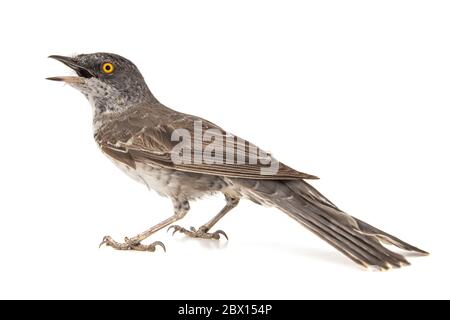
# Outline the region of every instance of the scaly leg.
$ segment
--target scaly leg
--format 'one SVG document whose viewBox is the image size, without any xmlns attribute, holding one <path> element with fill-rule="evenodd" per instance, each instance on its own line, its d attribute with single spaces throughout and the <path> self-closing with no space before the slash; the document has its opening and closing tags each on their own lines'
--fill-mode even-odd
<svg viewBox="0 0 450 320">
<path fill-rule="evenodd" d="M 219 240 L 222 234 L 228 241 L 228 237 L 224 231 L 220 230 L 211 233 L 207 232 L 222 218 L 230 211 L 238 205 L 240 199 L 226 195 L 225 194 L 226 203 L 225 207 L 215 216 L 207 223 L 202 226 L 197 230 L 193 227 L 190 227 L 190 231 L 178 225 L 173 225 L 169 227 L 168 231 L 173 228 L 174 230 L 173 234 L 180 232 L 185 234 L 190 237 L 196 238 L 211 239 Z"/>
<path fill-rule="evenodd" d="M 189 201 L 180 201 L 173 198 L 174 208 L 175 214 L 167 219 L 161 222 L 147 230 L 131 238 L 125 237 L 124 242 L 122 243 L 117 242 L 109 236 L 105 236 L 101 242 L 100 247 L 104 244 L 113 248 L 117 250 L 124 250 L 147 251 L 154 252 L 157 245 L 161 246 L 165 252 L 165 247 L 163 243 L 159 241 L 157 241 L 149 245 L 141 244 L 141 241 L 145 240 L 151 235 L 156 232 L 181 219 L 186 215 L 189 210 Z"/>
</svg>

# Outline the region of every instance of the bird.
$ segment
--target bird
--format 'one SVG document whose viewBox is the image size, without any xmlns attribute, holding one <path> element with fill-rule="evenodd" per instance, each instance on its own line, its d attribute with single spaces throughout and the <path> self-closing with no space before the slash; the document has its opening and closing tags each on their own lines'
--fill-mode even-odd
<svg viewBox="0 0 450 320">
<path fill-rule="evenodd" d="M 425 255 L 429 254 L 341 210 L 308 182 L 319 178 L 314 175 L 300 172 L 278 161 L 275 157 L 247 141 L 202 118 L 176 111 L 164 105 L 154 96 L 136 65 L 126 58 L 112 53 L 100 52 L 70 56 L 52 55 L 48 57 L 55 59 L 69 67 L 77 75 L 49 77 L 48 80 L 61 81 L 80 91 L 88 100 L 92 108 L 94 138 L 101 151 L 118 167 L 130 177 L 171 200 L 173 204 L 173 212 L 167 219 L 132 237 L 126 237 L 121 243 L 106 235 L 99 246 L 105 245 L 118 250 L 155 251 L 158 246 L 166 250 L 165 245 L 159 240 L 147 245 L 142 242 L 158 231 L 168 227 L 189 237 L 213 240 L 229 237 L 223 230 L 212 231 L 213 227 L 244 198 L 260 205 L 275 207 L 305 227 L 353 261 L 364 267 L 385 270 L 402 267 L 410 264 L 404 255 L 386 248 L 385 244 L 393 245 L 402 249 Z M 202 226 L 186 228 L 175 224 L 188 213 L 192 201 L 217 193 L 224 195 L 225 203 L 223 209 Z"/>
</svg>

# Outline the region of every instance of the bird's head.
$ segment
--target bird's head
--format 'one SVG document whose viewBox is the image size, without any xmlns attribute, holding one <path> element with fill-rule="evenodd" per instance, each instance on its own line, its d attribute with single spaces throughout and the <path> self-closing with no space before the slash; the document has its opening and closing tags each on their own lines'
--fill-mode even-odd
<svg viewBox="0 0 450 320">
<path fill-rule="evenodd" d="M 81 91 L 93 105 L 95 114 L 99 114 L 113 112 L 118 112 L 143 102 L 152 101 L 154 98 L 147 86 L 143 77 L 136 66 L 130 61 L 118 55 L 109 53 L 95 53 L 91 54 L 82 54 L 71 57 L 52 55 L 48 57 L 58 60 L 63 63 L 75 71 L 78 76 L 62 76 L 46 78 L 49 80 L 62 81 Z"/>
</svg>

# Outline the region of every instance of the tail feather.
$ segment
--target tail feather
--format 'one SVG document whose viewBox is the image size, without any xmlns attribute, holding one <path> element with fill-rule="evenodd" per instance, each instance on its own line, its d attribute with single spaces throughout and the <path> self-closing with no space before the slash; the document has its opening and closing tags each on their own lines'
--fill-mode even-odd
<svg viewBox="0 0 450 320">
<path fill-rule="evenodd" d="M 310 185 L 302 180 L 292 181 L 263 181 L 239 179 L 238 183 L 245 187 L 247 195 L 257 201 L 275 206 L 284 212 L 354 261 L 366 267 L 371 266 L 384 270 L 393 267 L 399 267 L 410 264 L 404 257 L 384 247 L 380 242 L 386 242 L 407 250 L 426 254 L 426 252 L 404 242 L 399 239 L 373 227 L 366 223 L 347 214 L 342 211 Z"/>
<path fill-rule="evenodd" d="M 384 254 L 374 246 L 361 239 L 365 236 L 355 236 L 343 228 L 341 228 L 335 224 L 325 220 L 308 208 L 303 207 L 303 210 L 298 211 L 297 207 L 279 203 L 277 206 L 291 217 L 308 227 L 308 229 L 315 231 L 314 233 L 321 235 L 322 238 L 349 257 L 353 260 L 366 267 L 371 266 L 377 266 L 383 269 L 389 268 L 388 262 L 398 267 L 403 263 L 408 263 L 404 260 L 396 260 L 395 258 L 391 259 L 389 255 Z"/>
<path fill-rule="evenodd" d="M 374 236 L 378 238 L 382 241 L 396 246 L 402 249 L 407 251 L 411 251 L 425 255 L 428 255 L 429 253 L 425 251 L 407 243 L 401 240 L 396 237 L 389 234 L 374 227 L 365 222 L 353 217 L 353 219 L 357 222 L 360 229 L 363 233 Z"/>
<path fill-rule="evenodd" d="M 391 244 L 408 251 L 413 251 L 418 253 L 427 255 L 429 253 L 416 247 L 409 244 L 383 231 L 378 229 L 359 219 L 348 215 L 343 213 L 355 221 L 359 230 L 365 234 L 374 236 L 380 240 L 389 244 Z M 296 193 L 302 196 L 307 196 L 312 201 L 318 201 L 322 205 L 328 206 L 337 210 L 342 213 L 344 212 L 339 209 L 329 200 L 318 191 L 306 182 L 304 181 L 286 181 L 285 184 L 292 190 Z"/>
</svg>

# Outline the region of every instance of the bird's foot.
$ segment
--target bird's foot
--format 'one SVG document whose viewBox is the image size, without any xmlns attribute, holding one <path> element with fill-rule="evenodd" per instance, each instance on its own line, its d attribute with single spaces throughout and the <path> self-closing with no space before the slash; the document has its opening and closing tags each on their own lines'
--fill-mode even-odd
<svg viewBox="0 0 450 320">
<path fill-rule="evenodd" d="M 163 243 L 159 241 L 153 242 L 152 244 L 146 245 L 140 243 L 140 241 L 132 240 L 134 239 L 125 238 L 123 243 L 118 242 L 114 240 L 109 236 L 105 236 L 99 246 L 100 247 L 103 245 L 109 246 L 117 250 L 123 250 L 146 251 L 153 252 L 155 251 L 157 246 L 159 246 L 165 251 L 167 250 L 166 249 Z"/>
<path fill-rule="evenodd" d="M 203 226 L 196 230 L 196 228 L 192 227 L 188 230 L 178 225 L 173 225 L 168 228 L 168 231 L 174 228 L 173 235 L 177 232 L 180 232 L 190 237 L 195 238 L 210 239 L 219 240 L 221 235 L 223 235 L 228 241 L 228 237 L 227 235 L 224 231 L 220 230 L 211 233 L 207 232 L 209 231 L 207 227 Z"/>
</svg>

